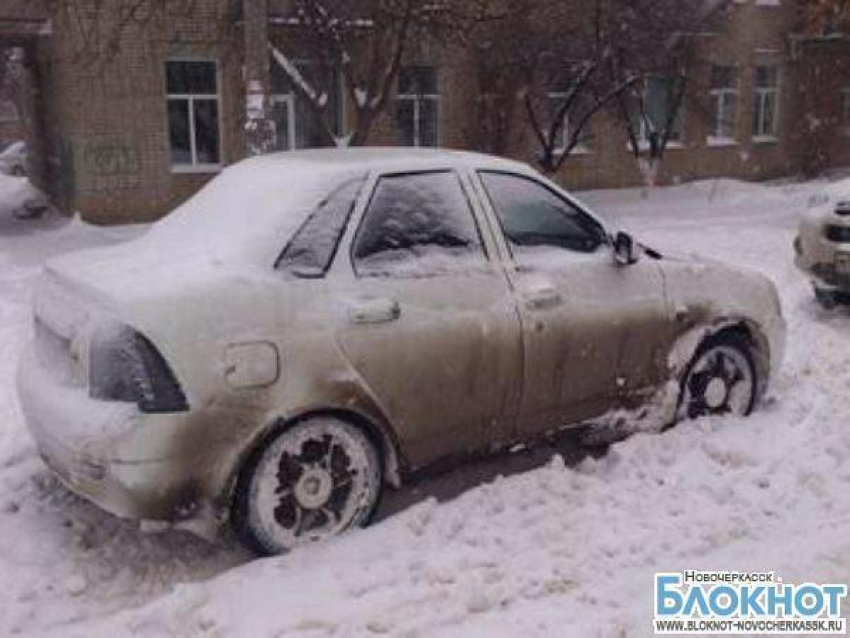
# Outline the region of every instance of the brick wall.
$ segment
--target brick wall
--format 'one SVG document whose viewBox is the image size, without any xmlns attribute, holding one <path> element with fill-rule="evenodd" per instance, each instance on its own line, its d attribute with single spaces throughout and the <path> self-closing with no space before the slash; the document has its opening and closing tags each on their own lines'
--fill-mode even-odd
<svg viewBox="0 0 850 638">
<path fill-rule="evenodd" d="M 41 49 L 48 168 L 47 185 L 65 208 L 81 211 L 85 219 L 106 223 L 149 220 L 161 216 L 207 181 L 214 173 L 187 174 L 173 171 L 170 160 L 165 92 L 165 61 L 172 57 L 197 57 L 219 61 L 223 163 L 228 164 L 244 157 L 245 86 L 241 76 L 245 44 L 233 14 L 230 18 L 231 30 L 221 31 L 222 12 L 238 7 L 242 0 L 198 0 L 191 16 L 176 10 L 144 29 L 129 28 L 116 52 L 107 55 L 108 64 L 88 64 L 77 59 L 80 45 L 72 24 L 55 19 L 50 45 Z M 808 45 L 805 57 L 789 45 L 789 36 L 799 25 L 798 3 L 785 0 L 778 7 L 753 0 L 735 1 L 716 32 L 701 35 L 695 71 L 685 106 L 685 136 L 681 144 L 668 150 L 660 178 L 666 183 L 719 176 L 761 180 L 797 172 L 804 166 L 805 142 L 800 123 L 807 110 L 807 85 L 818 82 L 816 69 L 827 66 L 831 84 L 850 84 L 847 64 L 835 62 L 836 56 Z M 420 41 L 409 49 L 405 63 L 436 66 L 440 93 L 440 145 L 451 148 L 473 148 L 476 143 L 478 95 L 474 60 L 465 50 Z M 575 189 L 629 186 L 642 182 L 619 121 L 602 112 L 591 123 L 595 139 L 590 152 L 570 157 L 555 179 Z M 708 93 L 711 64 L 735 65 L 739 73 L 739 96 L 735 143 L 719 146 L 710 145 L 711 120 Z M 757 65 L 776 64 L 780 70 L 779 134 L 775 140 L 757 142 L 753 137 L 754 82 Z M 538 150 L 519 108 L 507 154 L 533 164 Z M 392 101 L 371 129 L 370 145 L 396 145 L 399 138 L 395 120 L 395 105 Z M 844 137 L 829 139 L 829 163 L 850 162 Z M 272 38 L 292 37 L 279 28 L 272 31 Z"/>
<path fill-rule="evenodd" d="M 42 63 L 47 132 L 48 181 L 63 207 L 80 211 L 85 218 L 94 222 L 114 223 L 149 220 L 162 215 L 205 183 L 214 173 L 180 173 L 172 169 L 169 146 L 165 80 L 165 61 L 172 58 L 208 59 L 218 61 L 222 157 L 226 164 L 242 158 L 242 130 L 244 95 L 240 72 L 241 59 L 236 39 L 220 30 L 224 3 L 213 0 L 197 1 L 192 15 L 186 15 L 177 7 L 143 28 L 132 26 L 125 32 L 115 53 L 96 51 L 96 56 L 88 60 L 74 26 L 57 17 L 51 44 L 43 54 Z"/>
<path fill-rule="evenodd" d="M 793 130 L 791 99 L 796 97 L 790 89 L 796 85 L 795 71 L 788 54 L 786 39 L 797 23 L 798 15 L 795 4 L 787 1 L 779 6 L 760 5 L 754 0 L 747 0 L 734 4 L 720 22 L 719 31 L 700 36 L 695 72 L 690 84 L 683 109 L 685 135 L 682 144 L 670 145 L 662 167 L 661 181 L 667 183 L 722 176 L 750 179 L 766 179 L 795 172 L 797 164 L 789 131 Z M 642 180 L 636 161 L 629 151 L 627 134 L 618 119 L 602 111 L 591 122 L 595 141 L 590 152 L 568 158 L 557 179 L 568 187 L 580 189 L 639 185 Z M 711 113 L 708 97 L 711 68 L 713 64 L 737 66 L 739 79 L 739 97 L 735 144 L 720 146 L 710 144 L 708 140 L 711 130 Z M 755 67 L 764 64 L 777 64 L 780 69 L 779 137 L 776 141 L 756 143 L 752 137 L 753 119 Z M 531 132 L 526 127 L 525 144 L 520 143 L 512 154 L 532 163 L 536 154 Z"/>
</svg>

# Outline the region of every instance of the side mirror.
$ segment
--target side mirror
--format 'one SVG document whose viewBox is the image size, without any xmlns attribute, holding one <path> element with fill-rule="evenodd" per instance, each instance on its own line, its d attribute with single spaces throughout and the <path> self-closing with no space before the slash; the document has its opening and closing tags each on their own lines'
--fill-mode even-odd
<svg viewBox="0 0 850 638">
<path fill-rule="evenodd" d="M 638 260 L 634 239 L 626 232 L 618 231 L 614 237 L 613 246 L 614 257 L 615 263 L 621 266 L 627 266 L 636 263 Z"/>
</svg>

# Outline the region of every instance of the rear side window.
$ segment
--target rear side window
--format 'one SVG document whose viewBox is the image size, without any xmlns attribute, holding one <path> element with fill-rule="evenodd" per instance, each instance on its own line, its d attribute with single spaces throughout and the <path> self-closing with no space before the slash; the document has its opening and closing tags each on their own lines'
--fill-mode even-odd
<svg viewBox="0 0 850 638">
<path fill-rule="evenodd" d="M 324 276 L 332 261 L 361 189 L 365 180 L 365 176 L 346 181 L 334 189 L 317 207 L 295 234 L 281 255 L 276 265 L 278 269 L 298 277 L 307 278 L 316 278 Z"/>
<path fill-rule="evenodd" d="M 358 275 L 432 275 L 482 263 L 485 258 L 483 246 L 469 202 L 456 174 L 450 171 L 433 172 L 387 176 L 380 179 L 356 237 L 353 252 L 354 267 Z"/>
<path fill-rule="evenodd" d="M 515 254 L 522 254 L 536 248 L 554 247 L 576 252 L 589 253 L 595 252 L 604 241 L 605 233 L 601 226 L 591 217 L 545 186 L 529 178 L 511 174 L 481 171 L 480 175 L 506 238 Z"/>
</svg>

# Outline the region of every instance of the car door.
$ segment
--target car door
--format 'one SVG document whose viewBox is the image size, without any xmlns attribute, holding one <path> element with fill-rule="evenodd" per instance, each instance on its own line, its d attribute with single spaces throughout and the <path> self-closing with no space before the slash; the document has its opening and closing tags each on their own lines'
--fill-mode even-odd
<svg viewBox="0 0 850 638">
<path fill-rule="evenodd" d="M 492 260 L 492 236 L 485 236 L 460 175 L 450 169 L 379 176 L 349 244 L 350 278 L 338 292 L 344 312 L 337 334 L 340 347 L 391 423 L 410 465 L 420 467 L 446 456 L 476 451 L 508 440 L 513 435 L 521 378 L 521 335 L 518 315 L 504 270 Z"/>
<path fill-rule="evenodd" d="M 644 400 L 666 377 L 666 352 L 669 339 L 669 325 L 660 268 L 648 258 L 630 266 L 616 266 L 606 233 L 599 222 L 550 185 L 527 175 L 479 170 L 479 185 L 485 191 L 501 230 L 510 265 L 508 269 L 519 302 L 524 344 L 524 379 L 519 420 L 520 435 L 525 436 L 591 419 L 619 407 L 626 407 Z"/>
</svg>

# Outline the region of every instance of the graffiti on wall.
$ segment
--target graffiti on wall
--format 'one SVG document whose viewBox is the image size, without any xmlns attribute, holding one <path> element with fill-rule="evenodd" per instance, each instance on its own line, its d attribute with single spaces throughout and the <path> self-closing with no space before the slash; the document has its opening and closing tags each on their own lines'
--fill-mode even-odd
<svg viewBox="0 0 850 638">
<path fill-rule="evenodd" d="M 88 174 L 100 177 L 110 177 L 131 175 L 137 173 L 139 169 L 136 148 L 126 140 L 114 137 L 98 137 L 82 140 L 80 158 L 84 169 Z"/>
</svg>

